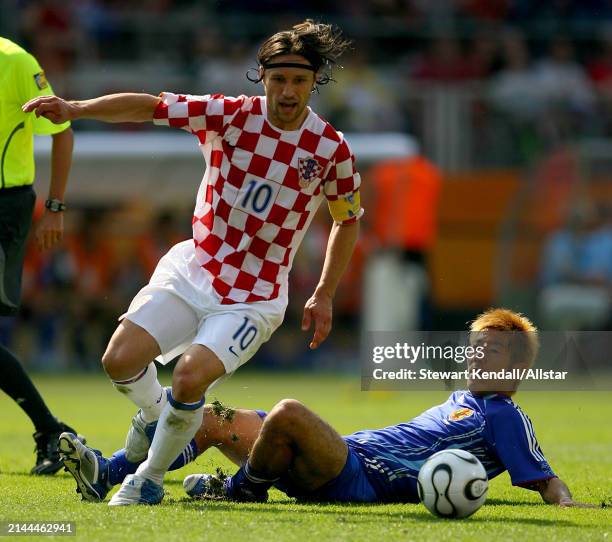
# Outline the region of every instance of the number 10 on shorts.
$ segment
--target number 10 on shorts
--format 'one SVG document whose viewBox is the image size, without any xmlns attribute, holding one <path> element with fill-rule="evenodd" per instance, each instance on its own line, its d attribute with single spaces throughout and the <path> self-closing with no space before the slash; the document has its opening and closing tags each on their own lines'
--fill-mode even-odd
<svg viewBox="0 0 612 542">
<path fill-rule="evenodd" d="M 252 344 L 258 332 L 256 327 L 251 323 L 248 317 L 244 317 L 241 325 L 231 338 L 235 341 L 235 345 L 243 352 Z M 229 349 L 233 354 L 238 355 L 234 350 L 234 346 L 230 346 Z"/>
</svg>

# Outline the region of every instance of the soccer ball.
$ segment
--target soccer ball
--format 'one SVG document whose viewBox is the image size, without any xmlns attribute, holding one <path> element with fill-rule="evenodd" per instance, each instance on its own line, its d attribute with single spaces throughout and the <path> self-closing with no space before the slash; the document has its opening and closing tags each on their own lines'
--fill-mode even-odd
<svg viewBox="0 0 612 542">
<path fill-rule="evenodd" d="M 438 452 L 430 457 L 422 466 L 419 472 L 417 485 L 419 497 L 428 510 L 436 516 L 448 518 L 465 518 L 476 512 L 485 502 L 488 489 L 488 480 L 486 472 L 480 461 L 471 453 L 458 449 L 449 449 Z"/>
</svg>

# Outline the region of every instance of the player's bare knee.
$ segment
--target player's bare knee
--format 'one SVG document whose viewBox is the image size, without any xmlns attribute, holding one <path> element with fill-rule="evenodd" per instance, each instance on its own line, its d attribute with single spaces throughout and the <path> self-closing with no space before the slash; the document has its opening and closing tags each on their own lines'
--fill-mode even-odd
<svg viewBox="0 0 612 542">
<path fill-rule="evenodd" d="M 193 381 L 187 374 L 182 374 L 177 376 L 173 377 L 172 386 L 172 394 L 174 399 L 180 402 L 193 402 L 199 400 L 203 395 L 206 387 L 197 382 Z"/>
<path fill-rule="evenodd" d="M 125 380 L 133 377 L 145 368 L 152 360 L 138 345 L 123 338 L 119 338 L 113 337 L 102 357 L 102 364 L 105 371 L 112 380 Z"/>
<path fill-rule="evenodd" d="M 182 402 L 194 402 L 200 400 L 203 396 L 210 383 L 203 379 L 197 370 L 193 370 L 189 367 L 181 367 L 177 366 L 173 375 L 172 384 L 172 394 L 175 400 Z"/>
<path fill-rule="evenodd" d="M 274 427 L 278 429 L 288 429 L 294 426 L 303 419 L 303 414 L 307 409 L 302 403 L 294 399 L 284 399 L 275 405 L 266 418 L 266 425 Z"/>
<path fill-rule="evenodd" d="M 274 408 L 280 410 L 287 415 L 298 415 L 303 413 L 306 409 L 305 405 L 296 399 L 288 398 L 289 399 L 284 399 L 277 403 Z"/>
<path fill-rule="evenodd" d="M 126 351 L 125 353 L 122 348 L 108 347 L 102 357 L 102 364 L 105 371 L 111 379 L 116 380 L 121 379 L 126 368 L 126 365 L 130 366 L 130 361 Z"/>
<path fill-rule="evenodd" d="M 177 364 L 173 374 L 172 387 L 173 396 L 177 400 L 183 402 L 199 401 L 213 382 L 225 373 L 225 369 L 222 363 L 208 350 L 198 345 L 184 353 Z"/>
</svg>

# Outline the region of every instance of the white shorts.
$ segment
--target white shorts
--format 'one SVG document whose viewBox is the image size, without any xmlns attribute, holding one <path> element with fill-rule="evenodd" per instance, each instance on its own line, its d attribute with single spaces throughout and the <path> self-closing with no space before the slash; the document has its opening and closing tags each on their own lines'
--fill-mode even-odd
<svg viewBox="0 0 612 542">
<path fill-rule="evenodd" d="M 213 351 L 223 364 L 228 374 L 233 372 L 252 357 L 263 343 L 267 341 L 282 322 L 287 304 L 286 287 L 281 289 L 281 295 L 274 300 L 226 305 L 220 304 L 218 294 L 213 290 L 210 275 L 196 262 L 193 241 L 189 240 L 175 245 L 159 262 L 148 284 L 133 299 L 128 310 L 122 317 L 142 327 L 156 339 L 161 351 L 160 362 L 165 365 L 193 344 L 203 345 Z"/>
</svg>

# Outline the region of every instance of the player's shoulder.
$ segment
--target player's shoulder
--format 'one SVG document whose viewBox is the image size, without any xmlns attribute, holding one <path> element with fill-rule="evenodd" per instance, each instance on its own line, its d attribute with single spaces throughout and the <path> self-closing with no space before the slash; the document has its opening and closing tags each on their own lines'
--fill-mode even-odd
<svg viewBox="0 0 612 542">
<path fill-rule="evenodd" d="M 448 403 L 459 406 L 463 406 L 476 409 L 480 411 L 488 417 L 500 415 L 508 415 L 513 416 L 517 414 L 517 406 L 510 397 L 502 394 L 495 394 L 495 393 L 483 395 L 479 394 L 474 394 L 468 390 L 459 390 L 454 392 L 448 397 Z"/>
<path fill-rule="evenodd" d="M 265 116 L 265 106 L 263 102 L 265 100 L 265 96 L 251 96 L 242 94 L 235 96 L 229 96 L 221 94 L 213 94 L 210 99 L 217 99 L 223 102 L 226 108 L 237 114 L 240 113 L 241 118 L 245 118 L 247 116 Z"/>
<path fill-rule="evenodd" d="M 241 104 L 244 109 L 252 109 L 261 110 L 261 104 L 260 106 L 259 96 L 251 96 L 240 94 L 235 96 L 231 96 L 222 94 L 210 94 L 211 99 L 222 99 L 222 100 Z"/>
<path fill-rule="evenodd" d="M 306 128 L 321 138 L 324 142 L 329 152 L 329 156 L 333 159 L 336 164 L 343 163 L 348 164 L 347 168 L 353 166 L 349 165 L 355 161 L 355 157 L 352 149 L 342 131 L 337 130 L 327 121 L 316 113 L 311 110 Z"/>
<path fill-rule="evenodd" d="M 509 398 L 508 399 L 507 407 L 508 405 L 507 411 L 512 414 L 508 414 L 515 417 L 530 424 L 531 424 L 531 420 L 525 411 L 516 403 Z"/>
<path fill-rule="evenodd" d="M 266 96 L 258 96 L 242 95 L 238 97 L 242 100 L 242 105 L 241 110 L 247 112 L 251 115 L 255 115 L 265 117 L 266 115 L 266 102 L 265 104 Z"/>
<path fill-rule="evenodd" d="M 341 131 L 335 129 L 332 124 L 319 114 L 311 110 L 311 115 L 309 115 L 309 120 L 313 131 L 320 134 L 324 137 L 336 143 L 337 145 L 346 144 L 346 141 L 344 135 Z"/>
<path fill-rule="evenodd" d="M 487 409 L 487 416 L 496 423 L 517 424 L 524 426 L 532 426 L 531 421 L 523 409 L 509 397 L 502 395 L 496 395 L 489 403 Z"/>
</svg>

